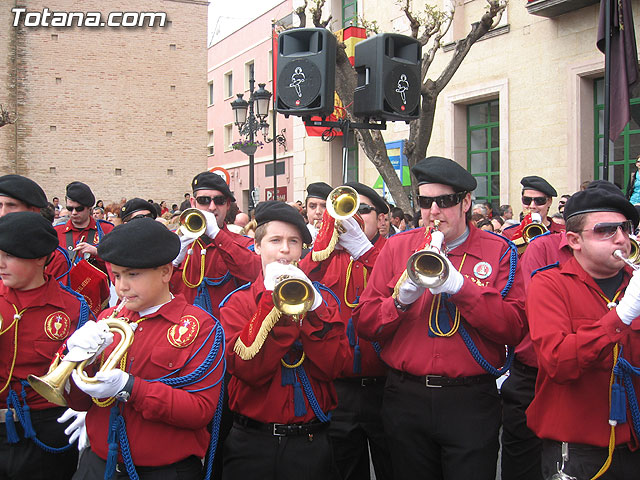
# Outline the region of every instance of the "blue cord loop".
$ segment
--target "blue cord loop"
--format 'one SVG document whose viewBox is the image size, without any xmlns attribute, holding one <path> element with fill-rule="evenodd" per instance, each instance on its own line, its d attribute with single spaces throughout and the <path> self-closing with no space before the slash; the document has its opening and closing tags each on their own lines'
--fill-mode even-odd
<svg viewBox="0 0 640 480">
<path fill-rule="evenodd" d="M 232 276 L 228 270 L 222 277 L 213 278 L 205 277 L 197 288 L 197 295 L 194 300 L 193 304 L 204 309 L 206 311 L 211 314 L 213 313 L 213 307 L 211 297 L 207 287 L 214 287 L 223 285 L 232 279 Z"/>
<path fill-rule="evenodd" d="M 224 381 L 224 374 L 226 367 L 224 351 L 225 345 L 224 331 L 220 323 L 213 315 L 209 314 L 215 322 L 215 326 L 193 355 L 186 361 L 185 366 L 189 364 L 193 359 L 210 340 L 213 334 L 214 338 L 206 358 L 194 371 L 187 375 L 176 377 L 171 376 L 180 373 L 180 368 L 160 378 L 144 381 L 155 382 L 160 382 L 175 388 L 181 388 L 198 382 L 206 378 L 217 369 L 221 362 L 223 366 L 220 377 L 210 385 L 196 390 L 184 390 L 190 393 L 206 390 L 220 384 L 221 390 L 212 424 L 211 438 L 207 456 L 208 465 L 212 465 L 213 457 L 218 440 L 219 428 L 222 411 L 222 405 Z M 118 443 L 130 479 L 135 480 L 139 479 L 132 460 L 124 419 L 121 414 L 120 406 L 117 401 L 111 410 L 109 429 L 109 451 L 107 462 L 109 468 L 105 469 L 104 479 L 108 480 L 114 475 L 118 451 Z M 213 466 L 207 468 L 206 480 L 210 478 Z M 116 448 L 112 450 L 111 445 L 111 438 L 115 439 Z M 214 365 L 214 360 L 219 356 L 219 360 Z M 197 306 L 205 312 L 204 308 Z"/>
</svg>

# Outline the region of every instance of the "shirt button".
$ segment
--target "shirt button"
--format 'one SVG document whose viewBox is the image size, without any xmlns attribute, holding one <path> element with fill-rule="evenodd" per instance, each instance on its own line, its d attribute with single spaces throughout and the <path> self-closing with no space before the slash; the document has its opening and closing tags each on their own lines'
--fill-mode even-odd
<svg viewBox="0 0 640 480">
<path fill-rule="evenodd" d="M 140 332 L 143 331 L 143 327 L 141 326 L 139 326 L 137 330 Z"/>
<path fill-rule="evenodd" d="M 170 361 L 168 365 L 171 369 L 173 367 L 173 363 L 171 362 Z"/>
<path fill-rule="evenodd" d="M 616 328 L 616 333 L 621 333 L 621 329 L 620 328 Z"/>
<path fill-rule="evenodd" d="M 132 357 L 134 356 L 130 357 L 130 361 L 133 362 L 134 361 L 134 357 Z"/>
</svg>

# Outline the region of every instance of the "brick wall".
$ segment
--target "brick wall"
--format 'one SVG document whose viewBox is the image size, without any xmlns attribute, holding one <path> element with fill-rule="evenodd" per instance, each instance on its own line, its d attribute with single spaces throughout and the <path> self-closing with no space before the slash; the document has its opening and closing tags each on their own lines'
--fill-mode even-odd
<svg viewBox="0 0 640 480">
<path fill-rule="evenodd" d="M 206 168 L 207 30 L 207 2 L 198 0 L 110 1 L 107 8 L 102 1 L 38 0 L 26 2 L 29 11 L 63 11 L 102 12 L 104 18 L 112 11 L 147 12 L 166 12 L 169 23 L 163 27 L 109 28 L 69 27 L 65 28 L 13 26 L 12 0 L 3 4 L 0 13 L 0 101 L 14 109 L 17 97 L 17 136 L 14 126 L 0 128 L 0 173 L 19 173 L 34 179 L 44 188 L 49 198 L 56 196 L 63 197 L 65 185 L 74 180 L 84 181 L 92 187 L 96 196 L 107 203 L 137 196 L 179 204 L 194 175 Z"/>
</svg>

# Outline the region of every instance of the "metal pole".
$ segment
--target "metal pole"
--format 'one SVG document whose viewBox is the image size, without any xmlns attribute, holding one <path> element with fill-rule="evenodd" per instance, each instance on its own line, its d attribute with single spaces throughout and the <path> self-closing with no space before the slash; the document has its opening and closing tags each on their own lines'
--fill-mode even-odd
<svg viewBox="0 0 640 480">
<path fill-rule="evenodd" d="M 342 180 L 343 184 L 347 183 L 348 179 L 347 180 L 348 175 L 347 171 L 348 165 L 348 156 L 349 150 L 348 152 L 349 137 L 350 123 L 347 119 L 345 126 L 342 130 L 343 134 L 343 145 Z"/>
<path fill-rule="evenodd" d="M 254 85 L 255 81 L 252 74 L 249 80 L 250 86 L 249 117 L 248 115 L 249 137 L 250 145 L 254 145 L 254 136 L 255 122 L 256 122 L 254 114 L 254 97 L 253 99 Z M 253 195 L 254 189 L 254 155 L 253 153 L 249 155 L 249 215 L 255 208 Z"/>
<path fill-rule="evenodd" d="M 273 172 L 274 176 L 273 180 L 274 196 L 274 200 L 278 200 L 277 191 L 277 158 L 276 131 L 277 133 L 276 124 L 276 118 L 277 114 L 276 107 L 276 61 L 275 63 L 276 53 L 273 48 L 274 44 L 273 40 L 275 32 L 275 24 L 272 20 L 271 38 L 272 52 L 272 79 L 273 103 L 272 114 L 273 136 L 272 146 L 273 150 Z"/>
<path fill-rule="evenodd" d="M 603 180 L 609 180 L 609 167 L 610 133 L 610 86 L 611 64 L 610 60 L 611 46 L 611 0 L 606 0 L 605 13 L 605 68 L 604 103 L 604 127 L 603 150 Z"/>
</svg>

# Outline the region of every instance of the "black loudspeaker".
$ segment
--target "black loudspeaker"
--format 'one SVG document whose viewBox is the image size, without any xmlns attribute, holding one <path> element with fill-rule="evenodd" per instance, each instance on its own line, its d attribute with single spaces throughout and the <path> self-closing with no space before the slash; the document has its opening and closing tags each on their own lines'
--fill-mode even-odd
<svg viewBox="0 0 640 480">
<path fill-rule="evenodd" d="M 355 45 L 355 69 L 357 73 L 357 85 L 354 95 L 354 116 L 379 120 L 392 120 L 409 121 L 418 118 L 420 106 L 421 72 L 421 45 L 415 38 L 399 34 L 382 33 L 363 41 Z"/>
<path fill-rule="evenodd" d="M 326 116 L 332 113 L 334 109 L 335 69 L 337 39 L 331 32 L 322 28 L 290 29 L 281 33 L 278 39 L 276 106 L 278 112 L 286 115 L 303 116 Z"/>
</svg>

